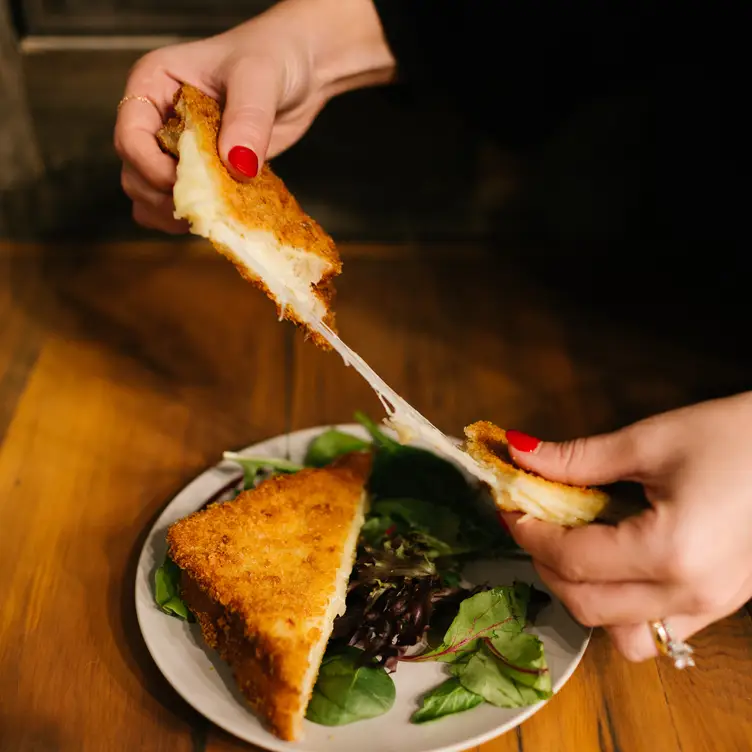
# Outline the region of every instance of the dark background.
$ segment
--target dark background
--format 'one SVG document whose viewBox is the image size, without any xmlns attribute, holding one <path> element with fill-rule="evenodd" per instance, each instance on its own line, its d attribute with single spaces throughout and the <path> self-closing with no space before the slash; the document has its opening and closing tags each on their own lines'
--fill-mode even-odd
<svg viewBox="0 0 752 752">
<path fill-rule="evenodd" d="M 588 97 L 563 110 L 527 112 L 504 110 L 503 86 L 480 122 L 435 90 L 420 91 L 403 86 L 347 94 L 329 105 L 301 143 L 276 160 L 276 168 L 305 207 L 339 240 L 395 242 L 456 241 L 460 268 L 462 243 L 481 240 L 492 252 L 515 258 L 564 294 L 593 306 L 594 315 L 628 316 L 711 348 L 729 348 L 746 359 L 749 341 L 748 155 L 741 95 L 734 76 L 720 78 L 670 61 L 652 76 Z M 143 52 L 133 49 L 114 49 L 108 39 L 146 35 L 204 36 L 221 30 L 272 4 L 260 1 L 204 0 L 148 2 L 144 0 L 15 0 L 11 5 L 17 33 L 22 41 L 24 74 L 34 127 L 46 164 L 45 178 L 4 197 L 4 236 L 19 239 L 145 239 L 159 237 L 134 226 L 119 186 L 119 166 L 111 145 L 115 111 L 129 67 Z M 74 36 L 95 42 L 93 50 L 69 42 Z M 505 291 L 499 290 L 500 312 Z"/>
</svg>

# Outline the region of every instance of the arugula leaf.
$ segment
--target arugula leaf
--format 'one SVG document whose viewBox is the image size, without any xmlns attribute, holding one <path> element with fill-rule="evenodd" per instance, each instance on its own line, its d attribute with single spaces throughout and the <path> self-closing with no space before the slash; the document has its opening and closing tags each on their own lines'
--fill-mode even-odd
<svg viewBox="0 0 752 752">
<path fill-rule="evenodd" d="M 451 624 L 438 648 L 410 659 L 415 661 L 434 660 L 445 662 L 455 662 L 478 648 L 480 639 L 501 632 L 520 632 L 525 625 L 525 614 L 519 612 L 519 605 L 515 598 L 513 587 L 502 586 L 486 591 L 480 592 L 462 601 L 457 615 Z"/>
<path fill-rule="evenodd" d="M 305 717 L 316 723 L 328 726 L 339 726 L 378 716 L 387 712 L 394 703 L 396 692 L 393 680 L 383 667 L 362 664 L 363 651 L 352 647 L 328 654 L 322 662 L 316 684 Z"/>
<path fill-rule="evenodd" d="M 354 415 L 355 420 L 365 428 L 371 436 L 374 444 L 382 448 L 394 450 L 398 450 L 402 445 L 395 440 L 387 436 L 375 422 L 364 413 L 360 411 L 356 411 Z"/>
<path fill-rule="evenodd" d="M 167 556 L 163 563 L 155 572 L 155 600 L 157 604 L 164 612 L 185 620 L 189 620 L 190 614 L 185 604 L 179 596 L 180 568 Z"/>
<path fill-rule="evenodd" d="M 543 698 L 531 687 L 524 685 L 520 686 L 503 670 L 503 666 L 489 650 L 485 645 L 465 659 L 450 666 L 450 671 L 465 689 L 480 696 L 488 702 L 498 707 L 509 708 L 524 707 L 538 701 Z"/>
<path fill-rule="evenodd" d="M 224 459 L 233 461 L 240 465 L 243 470 L 244 476 L 244 490 L 248 490 L 254 487 L 259 471 L 267 469 L 277 472 L 294 473 L 303 469 L 303 466 L 285 459 L 264 457 L 249 457 L 233 452 L 227 451 L 222 454 Z"/>
<path fill-rule="evenodd" d="M 330 429 L 319 435 L 309 444 L 304 461 L 305 466 L 322 467 L 330 463 L 338 457 L 353 451 L 361 451 L 369 448 L 370 443 L 350 434 L 334 429 Z"/>
<path fill-rule="evenodd" d="M 478 706 L 485 701 L 482 697 L 468 690 L 455 678 L 450 678 L 423 696 L 420 708 L 410 717 L 413 723 L 423 723 L 435 720 L 451 714 L 462 712 Z"/>
<path fill-rule="evenodd" d="M 519 685 L 527 686 L 536 690 L 541 696 L 550 697 L 552 693 L 552 687 L 550 675 L 544 653 L 544 646 L 538 637 L 530 633 L 522 632 L 516 634 L 500 632 L 484 640 L 486 647 L 500 664 L 500 670 L 512 679 Z"/>
</svg>

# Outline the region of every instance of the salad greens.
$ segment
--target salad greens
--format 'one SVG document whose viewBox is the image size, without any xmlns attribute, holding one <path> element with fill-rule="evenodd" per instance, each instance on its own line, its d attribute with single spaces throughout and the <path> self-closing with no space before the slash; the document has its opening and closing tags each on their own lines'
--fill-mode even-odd
<svg viewBox="0 0 752 752">
<path fill-rule="evenodd" d="M 285 459 L 262 457 L 250 457 L 227 451 L 223 453 L 223 459 L 234 461 L 243 469 L 244 477 L 243 490 L 250 490 L 255 486 L 258 480 L 259 473 L 264 470 L 269 470 L 280 473 L 294 473 L 303 469 L 303 466 Z"/>
<path fill-rule="evenodd" d="M 423 696 L 421 707 L 412 716 L 411 720 L 415 723 L 423 723 L 441 718 L 447 715 L 453 714 L 474 708 L 484 702 L 484 698 L 468 690 L 455 678 L 450 678 Z"/>
<path fill-rule="evenodd" d="M 361 412 L 355 416 L 370 434 L 370 442 L 332 428 L 311 440 L 302 466 L 287 460 L 224 453 L 224 457 L 240 465 L 244 476 L 231 491 L 230 498 L 251 488 L 270 473 L 294 473 L 305 467 L 322 467 L 352 451 L 373 450 L 373 462 L 367 489 L 372 502 L 360 535 L 356 559 L 348 588 L 345 614 L 337 618 L 307 712 L 308 720 L 334 727 L 387 713 L 394 703 L 395 689 L 391 675 L 402 662 L 438 661 L 446 665 L 447 679 L 425 695 L 411 719 L 422 724 L 487 703 L 506 708 L 527 706 L 551 697 L 552 687 L 542 642 L 526 629 L 549 596 L 519 581 L 504 587 L 463 587 L 462 568 L 468 560 L 516 553 L 519 549 L 499 525 L 491 524 L 476 501 L 478 492 L 453 464 L 426 450 L 397 443 Z M 188 620 L 192 617 L 179 596 L 179 568 L 167 558 L 155 575 L 155 600 L 166 613 Z"/>
<path fill-rule="evenodd" d="M 163 563 L 155 572 L 155 599 L 159 607 L 167 613 L 188 621 L 190 614 L 185 604 L 179 597 L 180 568 L 167 556 Z"/>
<path fill-rule="evenodd" d="M 316 684 L 307 709 L 306 717 L 313 722 L 329 726 L 343 725 L 377 716 L 387 712 L 394 703 L 396 692 L 393 681 L 383 668 L 362 662 L 362 651 L 353 647 L 347 647 L 341 650 L 330 651 L 323 659 Z"/>
<path fill-rule="evenodd" d="M 338 457 L 353 451 L 361 451 L 369 448 L 369 443 L 361 439 L 335 429 L 330 429 L 322 433 L 311 442 L 307 450 L 304 460 L 305 466 L 322 467 L 329 464 Z"/>
<path fill-rule="evenodd" d="M 447 663 L 456 684 L 447 684 L 441 693 L 438 688 L 424 697 L 420 708 L 413 716 L 414 722 L 423 722 L 465 709 L 470 700 L 468 693 L 496 706 L 510 708 L 526 706 L 550 697 L 552 693 L 550 676 L 544 655 L 542 642 L 533 634 L 523 631 L 528 623 L 528 607 L 534 590 L 527 584 L 515 583 L 478 593 L 462 602 L 455 617 L 439 645 L 433 649 L 403 660 L 419 661 L 434 660 Z"/>
<path fill-rule="evenodd" d="M 474 493 L 461 471 L 454 465 L 428 450 L 401 444 L 388 436 L 369 418 L 361 413 L 356 413 L 356 418 L 370 434 L 376 451 L 372 472 L 369 481 L 369 491 L 374 499 L 387 498 L 411 498 L 463 512 Z"/>
</svg>

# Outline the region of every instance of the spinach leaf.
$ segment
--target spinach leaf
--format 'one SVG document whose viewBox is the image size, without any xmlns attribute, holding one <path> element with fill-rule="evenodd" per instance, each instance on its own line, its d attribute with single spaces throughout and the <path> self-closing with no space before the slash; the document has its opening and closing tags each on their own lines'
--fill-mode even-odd
<svg viewBox="0 0 752 752">
<path fill-rule="evenodd" d="M 252 489 L 255 485 L 257 477 L 260 471 L 265 470 L 270 470 L 275 472 L 294 473 L 304 469 L 301 465 L 297 464 L 285 459 L 264 457 L 250 457 L 227 451 L 223 453 L 223 458 L 235 462 L 240 465 L 243 470 L 244 476 L 244 490 Z"/>
<path fill-rule="evenodd" d="M 411 446 L 402 445 L 388 436 L 367 416 L 359 412 L 354 416 L 370 433 L 375 448 L 373 465 L 368 486 L 374 501 L 408 498 L 432 505 L 435 512 L 437 506 L 455 513 L 460 523 L 450 539 L 445 532 L 438 532 L 432 527 L 428 529 L 423 521 L 427 515 L 421 514 L 421 522 L 412 518 L 408 521 L 415 527 L 423 527 L 425 531 L 449 544 L 455 555 L 482 554 L 496 556 L 520 550 L 510 535 L 488 514 L 481 513 L 478 504 L 478 492 L 455 465 L 430 451 Z"/>
<path fill-rule="evenodd" d="M 306 466 L 322 467 L 330 463 L 338 457 L 353 451 L 361 451 L 369 448 L 370 444 L 355 436 L 335 429 L 330 429 L 319 435 L 309 444 L 304 461 Z"/>
<path fill-rule="evenodd" d="M 375 717 L 387 712 L 393 705 L 396 693 L 393 680 L 383 667 L 362 663 L 363 651 L 351 646 L 341 651 L 333 652 L 327 655 L 322 662 L 312 696 L 307 709 L 306 718 L 316 723 L 328 726 L 338 726 Z"/>
<path fill-rule="evenodd" d="M 378 448 L 374 457 L 373 467 L 369 482 L 369 489 L 375 498 L 412 497 L 443 506 L 460 510 L 467 507 L 469 501 L 472 497 L 472 491 L 464 477 L 454 465 L 432 453 L 416 447 L 403 446 L 396 450 Z"/>
<path fill-rule="evenodd" d="M 498 707 L 509 708 L 523 707 L 542 699 L 532 687 L 520 686 L 509 676 L 504 671 L 502 665 L 490 652 L 485 645 L 464 660 L 450 666 L 450 671 L 465 689 L 478 695 L 488 702 Z"/>
<path fill-rule="evenodd" d="M 374 498 L 414 498 L 463 511 L 473 495 L 473 491 L 464 476 L 456 466 L 432 452 L 415 447 L 402 445 L 387 436 L 366 416 L 356 412 L 355 418 L 371 433 L 376 449 L 369 485 L 369 489 Z"/>
<path fill-rule="evenodd" d="M 457 614 L 446 633 L 440 646 L 432 651 L 421 654 L 412 661 L 435 660 L 453 663 L 478 649 L 481 638 L 488 637 L 501 632 L 520 632 L 525 625 L 525 616 L 519 612 L 519 605 L 515 598 L 513 587 L 503 586 L 486 591 L 480 592 L 462 601 Z"/>
<path fill-rule="evenodd" d="M 450 678 L 426 694 L 422 699 L 421 706 L 411 717 L 412 723 L 423 723 L 438 719 L 445 716 L 471 709 L 483 703 L 483 698 L 471 692 L 462 686 L 456 678 Z"/>
<path fill-rule="evenodd" d="M 186 620 L 191 616 L 185 604 L 179 596 L 180 568 L 167 556 L 163 563 L 155 572 L 155 600 L 157 604 L 164 612 Z"/>
<path fill-rule="evenodd" d="M 485 639 L 486 646 L 491 654 L 496 658 L 500 665 L 500 670 L 512 679 L 519 685 L 523 685 L 536 690 L 541 697 L 550 697 L 552 693 L 551 680 L 545 657 L 543 644 L 537 636 L 526 632 L 514 633 L 499 632 L 493 636 Z"/>
</svg>

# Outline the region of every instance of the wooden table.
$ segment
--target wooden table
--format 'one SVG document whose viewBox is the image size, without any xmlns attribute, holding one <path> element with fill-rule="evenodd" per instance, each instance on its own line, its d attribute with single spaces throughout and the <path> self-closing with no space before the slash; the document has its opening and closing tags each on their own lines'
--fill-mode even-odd
<svg viewBox="0 0 752 752">
<path fill-rule="evenodd" d="M 378 404 L 364 383 L 334 356 L 321 353 L 286 324 L 277 324 L 270 303 L 242 281 L 229 264 L 197 245 L 176 244 L 93 247 L 0 246 L 0 570 L 4 580 L 0 615 L 0 751 L 5 752 L 229 751 L 250 749 L 211 725 L 184 703 L 161 676 L 146 651 L 135 622 L 133 595 L 135 564 L 148 527 L 172 495 L 228 450 L 292 429 L 350 419 L 356 408 L 378 414 Z M 600 307 L 583 308 L 570 280 L 551 287 L 536 278 L 540 260 L 493 260 L 483 249 L 436 245 L 420 247 L 346 247 L 337 307 L 342 333 L 394 387 L 447 431 L 456 433 L 473 419 L 487 418 L 552 439 L 609 429 L 642 416 L 708 396 L 749 388 L 747 367 L 735 356 L 671 338 L 657 327 Z M 752 620 L 744 610 L 695 637 L 699 668 L 682 674 L 663 662 L 628 665 L 597 632 L 580 668 L 556 698 L 520 728 L 478 748 L 484 752 L 686 752 L 752 750 Z"/>
</svg>

